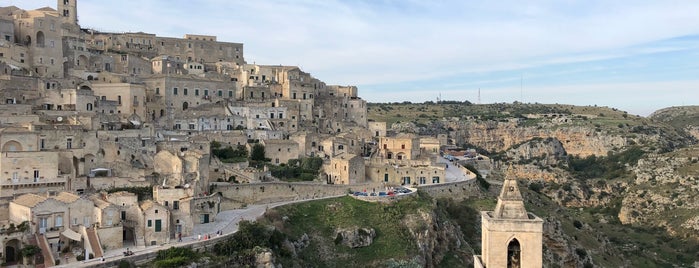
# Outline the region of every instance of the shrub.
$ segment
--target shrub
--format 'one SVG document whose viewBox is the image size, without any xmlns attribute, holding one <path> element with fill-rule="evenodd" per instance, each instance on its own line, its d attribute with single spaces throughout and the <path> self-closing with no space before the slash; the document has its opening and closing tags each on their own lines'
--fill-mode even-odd
<svg viewBox="0 0 699 268">
<path fill-rule="evenodd" d="M 528 188 L 533 191 L 539 193 L 541 193 L 540 192 L 542 188 L 543 187 L 541 183 L 535 182 L 533 182 L 529 184 Z"/>
</svg>

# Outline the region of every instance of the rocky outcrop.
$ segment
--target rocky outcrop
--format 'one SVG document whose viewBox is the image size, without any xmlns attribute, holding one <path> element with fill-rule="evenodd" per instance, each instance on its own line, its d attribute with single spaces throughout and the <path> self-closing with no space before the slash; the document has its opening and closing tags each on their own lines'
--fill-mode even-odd
<svg viewBox="0 0 699 268">
<path fill-rule="evenodd" d="M 265 248 L 255 248 L 255 267 L 258 268 L 275 268 L 273 252 L 269 249 Z"/>
<path fill-rule="evenodd" d="M 618 136 L 596 131 L 596 129 L 588 126 L 572 126 L 552 128 L 542 127 L 524 127 L 512 122 L 501 122 L 490 121 L 486 122 L 466 122 L 454 126 L 455 131 L 452 134 L 456 141 L 471 144 L 494 152 L 503 151 L 514 146 L 536 138 L 554 138 L 560 141 L 563 147 L 568 154 L 574 155 L 587 156 L 591 155 L 602 156 L 607 154 L 607 152 L 616 148 L 622 148 L 626 146 L 628 142 L 626 137 Z"/>
<path fill-rule="evenodd" d="M 506 155 L 508 158 L 516 162 L 525 163 L 534 163 L 540 165 L 557 165 L 561 161 L 565 161 L 567 158 L 567 153 L 561 142 L 557 138 L 548 137 L 550 138 L 543 139 L 539 138 L 530 140 L 507 150 Z"/>
<path fill-rule="evenodd" d="M 376 231 L 372 228 L 365 228 L 354 227 L 350 228 L 345 228 L 339 229 L 335 231 L 336 241 L 335 239 L 336 244 L 341 244 L 353 248 L 365 247 L 372 244 L 373 240 L 376 236 Z"/>
<path fill-rule="evenodd" d="M 463 256 L 469 256 L 463 260 L 468 263 L 466 267 L 472 267 L 472 253 L 464 249 L 469 247 L 465 242 L 463 236 L 459 227 L 446 220 L 439 220 L 435 212 L 429 211 L 421 211 L 416 214 L 406 215 L 402 222 L 407 227 L 409 234 L 413 237 L 417 244 L 419 253 L 416 258 L 422 267 L 439 267 L 439 263 L 448 252 L 461 252 Z"/>
<path fill-rule="evenodd" d="M 699 157 L 696 157 L 699 147 L 685 149 L 662 155 L 652 154 L 643 159 L 639 160 L 638 164 L 632 169 L 636 174 L 636 178 L 624 196 L 621 209 L 618 216 L 620 221 L 625 224 L 634 224 L 638 223 L 665 228 L 671 233 L 677 234 L 682 233 L 687 236 L 698 237 L 697 233 L 699 218 L 694 215 L 699 214 L 699 178 L 696 172 L 699 168 Z"/>
</svg>

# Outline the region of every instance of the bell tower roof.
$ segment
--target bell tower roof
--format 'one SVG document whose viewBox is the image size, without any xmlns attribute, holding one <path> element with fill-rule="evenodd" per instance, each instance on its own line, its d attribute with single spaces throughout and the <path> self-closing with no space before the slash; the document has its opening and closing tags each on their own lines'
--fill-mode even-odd
<svg viewBox="0 0 699 268">
<path fill-rule="evenodd" d="M 521 193 L 517 184 L 517 180 L 511 165 L 506 172 L 501 192 L 498 198 L 498 201 L 493 216 L 494 218 L 511 219 L 529 219 L 528 215 L 526 211 Z"/>
</svg>

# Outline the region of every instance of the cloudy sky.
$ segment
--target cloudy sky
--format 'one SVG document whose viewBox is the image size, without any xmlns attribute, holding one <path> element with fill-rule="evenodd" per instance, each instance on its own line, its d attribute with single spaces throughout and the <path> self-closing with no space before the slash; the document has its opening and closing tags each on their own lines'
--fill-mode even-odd
<svg viewBox="0 0 699 268">
<path fill-rule="evenodd" d="M 130 1 L 78 0 L 79 21 L 82 26 L 104 31 L 143 31 L 161 36 L 180 37 L 187 33 L 216 35 L 220 41 L 241 42 L 245 44 L 245 58 L 250 63 L 296 65 L 329 84 L 358 85 L 360 96 L 371 102 L 436 100 L 440 95 L 443 100 L 466 100 L 476 103 L 486 103 L 515 101 L 610 106 L 645 116 L 659 108 L 682 105 L 699 105 L 699 1 L 623 1 L 589 0 L 529 1 L 525 5 L 518 1 L 361 0 L 304 0 L 288 1 L 266 0 L 152 0 Z M 57 5 L 55 0 L 1 0 L 5 3 L 28 9 Z"/>
</svg>

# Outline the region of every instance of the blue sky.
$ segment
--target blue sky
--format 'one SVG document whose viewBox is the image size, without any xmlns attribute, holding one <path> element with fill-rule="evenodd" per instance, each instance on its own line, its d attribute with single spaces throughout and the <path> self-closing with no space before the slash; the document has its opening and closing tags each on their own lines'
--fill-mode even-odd
<svg viewBox="0 0 699 268">
<path fill-rule="evenodd" d="M 442 99 L 477 101 L 480 87 L 481 103 L 522 101 L 529 102 L 610 106 L 645 116 L 662 107 L 699 104 L 699 1 L 574 1 L 510 1 L 326 0 L 271 1 L 203 0 L 192 1 L 174 0 L 112 1 L 96 0 L 78 0 L 80 25 L 105 31 L 142 31 L 163 36 L 181 37 L 187 33 L 217 35 L 220 41 L 245 43 L 245 56 L 248 63 L 296 65 L 329 84 L 358 85 L 361 97 L 371 102 L 435 100 L 441 93 Z M 57 1 L 37 0 L 9 0 L 9 4 L 29 9 L 45 6 L 55 7 Z"/>
</svg>

